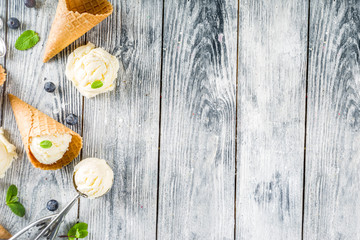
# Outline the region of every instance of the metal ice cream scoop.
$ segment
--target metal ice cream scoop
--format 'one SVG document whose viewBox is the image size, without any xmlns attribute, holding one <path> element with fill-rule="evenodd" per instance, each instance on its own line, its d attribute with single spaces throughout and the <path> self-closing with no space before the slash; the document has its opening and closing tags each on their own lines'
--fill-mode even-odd
<svg viewBox="0 0 360 240">
<path fill-rule="evenodd" d="M 17 239 L 26 232 L 30 231 L 30 230 L 34 231 L 34 227 L 38 229 L 36 230 L 41 232 L 34 238 L 34 240 L 38 240 L 42 237 L 47 237 L 47 239 L 52 240 L 56 237 L 59 229 L 64 220 L 65 217 L 74 205 L 77 200 L 81 197 L 81 196 L 86 197 L 88 196 L 78 193 L 65 207 L 60 213 L 46 217 L 43 218 L 32 223 L 10 238 L 10 240 L 14 240 Z M 76 190 L 76 186 L 74 184 L 75 188 Z"/>
<path fill-rule="evenodd" d="M 60 213 L 46 217 L 32 223 L 10 238 L 10 240 L 15 240 L 17 239 L 26 232 L 30 231 L 30 230 L 34 231 L 34 229 L 41 232 L 34 238 L 34 240 L 38 240 L 42 237 L 47 237 L 47 239 L 52 240 L 56 237 L 59 229 L 64 220 L 64 219 L 68 212 L 69 212 L 76 202 L 81 196 L 86 197 L 88 197 L 85 195 L 80 193 L 77 189 L 74 180 L 73 183 L 76 190 L 78 193 L 65 207 Z"/>
<path fill-rule="evenodd" d="M 45 237 L 49 240 L 54 240 L 57 235 L 58 232 L 60 227 L 63 222 L 65 217 L 74 205 L 77 200 L 81 197 L 87 198 L 88 196 L 80 192 L 77 187 L 75 181 L 75 174 L 76 172 L 74 170 L 73 177 L 73 185 L 78 194 L 70 201 L 60 213 L 46 217 L 32 223 L 13 236 L 10 240 L 15 240 L 17 239 L 26 232 L 27 232 L 34 229 L 38 231 L 42 231 L 32 240 L 38 240 L 43 237 Z M 111 190 L 110 189 L 104 194 L 102 196 Z M 98 198 L 101 197 L 100 195 Z"/>
<path fill-rule="evenodd" d="M 68 213 L 75 203 L 76 201 L 80 196 L 80 194 L 78 194 L 71 202 L 67 204 L 67 205 L 60 213 L 46 217 L 43 218 L 32 223 L 10 238 L 10 240 L 14 240 L 19 238 L 20 236 L 29 231 L 34 231 L 34 227 L 35 229 L 36 227 L 37 231 L 41 231 L 34 240 L 38 240 L 42 237 L 47 237 L 47 239 L 51 240 L 55 239 L 55 238 L 62 223 L 66 214 Z"/>
</svg>

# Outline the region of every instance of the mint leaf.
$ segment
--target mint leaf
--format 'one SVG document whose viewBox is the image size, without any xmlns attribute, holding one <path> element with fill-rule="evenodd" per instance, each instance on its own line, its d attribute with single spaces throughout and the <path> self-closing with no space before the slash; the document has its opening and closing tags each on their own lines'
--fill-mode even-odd
<svg viewBox="0 0 360 240">
<path fill-rule="evenodd" d="M 24 206 L 20 203 L 18 197 L 17 198 L 18 191 L 17 187 L 15 185 L 11 185 L 8 189 L 6 197 L 6 204 L 8 205 L 12 212 L 18 216 L 23 217 L 25 214 L 25 210 Z"/>
<path fill-rule="evenodd" d="M 18 197 L 17 196 L 13 196 L 8 203 L 14 203 L 19 201 Z"/>
<path fill-rule="evenodd" d="M 69 230 L 67 235 L 69 238 L 69 240 L 75 240 L 77 238 L 84 238 L 88 236 L 88 224 L 84 223 L 77 223 Z"/>
<path fill-rule="evenodd" d="M 25 209 L 23 205 L 22 204 L 18 202 L 13 202 L 15 203 L 9 203 L 7 204 L 13 213 L 20 217 L 24 217 L 25 213 Z"/>
<path fill-rule="evenodd" d="M 45 148 L 46 149 L 51 147 L 52 146 L 52 142 L 48 140 L 43 140 L 45 141 L 40 142 L 40 147 Z"/>
<path fill-rule="evenodd" d="M 80 237 L 80 233 L 78 229 L 76 229 L 75 237 L 78 238 Z"/>
<path fill-rule="evenodd" d="M 26 50 L 33 47 L 34 46 L 38 43 L 40 39 L 38 35 L 35 31 L 31 30 L 27 30 L 20 35 L 16 41 L 15 46 L 16 49 L 19 50 Z"/>
<path fill-rule="evenodd" d="M 18 192 L 18 190 L 16 186 L 14 185 L 12 185 L 8 188 L 6 198 L 6 203 L 8 203 L 12 202 L 12 199 L 17 196 Z M 16 199 L 15 203 L 17 201 Z"/>
<path fill-rule="evenodd" d="M 91 85 L 91 88 L 94 89 L 95 89 L 99 88 L 103 86 L 103 82 L 99 80 L 94 81 Z"/>
</svg>

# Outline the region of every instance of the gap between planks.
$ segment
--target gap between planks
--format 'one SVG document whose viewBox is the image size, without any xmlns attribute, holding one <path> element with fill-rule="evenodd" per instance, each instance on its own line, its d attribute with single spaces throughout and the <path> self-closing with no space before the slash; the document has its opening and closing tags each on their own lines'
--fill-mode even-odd
<svg viewBox="0 0 360 240">
<path fill-rule="evenodd" d="M 164 50 L 163 52 L 164 44 L 164 28 L 165 8 L 165 0 L 163 0 L 162 3 L 162 20 L 161 41 L 161 47 L 160 78 L 160 85 L 159 106 L 159 122 L 158 143 L 158 159 L 157 180 L 157 194 L 156 209 L 156 213 L 155 234 L 155 239 L 157 240 L 158 238 L 158 233 L 159 213 L 159 205 L 160 185 L 160 167 L 161 167 L 160 163 L 160 159 L 161 139 L 161 122 L 162 102 L 162 97 L 161 99 L 162 92 L 163 72 L 163 66 Z"/>
<path fill-rule="evenodd" d="M 305 85 L 305 116 L 304 137 L 304 146 L 303 167 L 303 179 L 302 206 L 302 210 L 301 231 L 301 240 L 305 239 L 304 238 L 304 224 L 305 204 L 305 200 L 306 172 L 306 156 L 307 136 L 307 116 L 308 98 L 307 100 L 308 92 L 308 87 L 309 67 L 309 54 L 310 34 L 310 15 L 311 11 L 310 10 L 311 6 L 310 4 L 310 0 L 308 0 L 308 9 L 307 34 L 306 65 L 306 73 L 305 80 L 306 78 Z"/>
<path fill-rule="evenodd" d="M 0 126 L 4 125 L 3 124 L 4 108 L 5 96 L 7 81 L 4 82 L 2 89 L 2 98 L 0 114 L 1 114 L 0 121 Z M 5 31 L 4 34 L 5 49 L 6 49 L 7 43 L 7 32 L 8 28 L 5 20 L 9 19 L 8 18 L 8 0 L 6 0 L 5 5 L 6 10 L 5 13 L 5 19 L 1 19 L 3 20 L 3 26 Z M 8 74 L 6 68 L 6 54 L 4 57 L 4 66 L 6 74 Z"/>
<path fill-rule="evenodd" d="M 237 189 L 237 163 L 238 139 L 238 134 L 237 136 L 238 130 L 238 122 L 236 119 L 235 124 L 235 160 L 234 179 L 235 183 L 234 184 L 234 236 L 234 240 L 236 239 L 236 228 L 237 222 L 236 207 L 237 201 L 236 203 Z M 235 107 L 236 105 L 235 114 L 237 120 L 238 112 L 238 82 L 239 76 L 238 78 L 239 60 L 239 23 L 240 17 L 239 19 L 240 9 L 240 0 L 238 0 L 237 13 L 237 39 L 236 52 L 237 50 L 236 57 L 236 77 L 235 75 L 236 83 L 236 88 L 235 92 L 236 95 L 235 102 L 236 100 Z"/>
</svg>

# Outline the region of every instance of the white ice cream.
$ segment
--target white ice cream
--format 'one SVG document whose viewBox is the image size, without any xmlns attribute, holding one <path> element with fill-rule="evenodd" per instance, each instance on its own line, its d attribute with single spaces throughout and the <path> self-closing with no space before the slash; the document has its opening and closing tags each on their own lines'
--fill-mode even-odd
<svg viewBox="0 0 360 240">
<path fill-rule="evenodd" d="M 5 172 L 10 168 L 12 161 L 16 159 L 17 157 L 16 151 L 16 147 L 12 144 L 5 138 L 3 129 L 1 127 L 0 130 L 0 178 L 2 178 L 5 176 Z"/>
<path fill-rule="evenodd" d="M 117 58 L 101 48 L 95 48 L 95 45 L 90 42 L 86 45 L 78 48 L 69 55 L 65 73 L 68 79 L 71 80 L 83 96 L 90 98 L 102 93 L 113 90 L 115 88 L 116 84 L 117 73 L 119 68 L 119 62 Z"/>
<path fill-rule="evenodd" d="M 99 197 L 105 194 L 112 187 L 114 175 L 112 170 L 105 160 L 96 158 L 88 158 L 81 161 L 75 166 L 74 173 L 74 180 L 77 190 L 89 197 L 91 199 Z"/>
<path fill-rule="evenodd" d="M 72 137 L 70 134 L 61 134 L 57 135 L 46 135 L 32 138 L 31 141 L 30 148 L 31 152 L 34 156 L 40 163 L 47 164 L 49 165 L 54 163 L 61 159 L 67 150 L 71 141 Z M 52 146 L 48 148 L 44 148 L 41 143 L 44 141 L 50 141 Z"/>
</svg>

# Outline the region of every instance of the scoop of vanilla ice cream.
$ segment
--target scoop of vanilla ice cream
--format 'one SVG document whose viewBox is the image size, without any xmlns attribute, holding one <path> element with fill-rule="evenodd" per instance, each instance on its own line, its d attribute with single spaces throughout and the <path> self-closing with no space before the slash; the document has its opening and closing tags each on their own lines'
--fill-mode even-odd
<svg viewBox="0 0 360 240">
<path fill-rule="evenodd" d="M 16 151 L 16 147 L 12 144 L 5 138 L 3 129 L 1 127 L 0 130 L 0 178 L 2 178 L 5 176 L 5 172 L 10 168 L 12 161 L 16 159 L 17 157 Z"/>
<path fill-rule="evenodd" d="M 112 187 L 114 175 L 112 170 L 105 160 L 96 158 L 88 158 L 81 161 L 75 166 L 74 173 L 74 180 L 77 190 L 89 197 L 91 199 L 99 197 L 105 194 Z"/>
<path fill-rule="evenodd" d="M 72 81 L 73 83 L 83 96 L 90 98 L 102 93 L 113 90 L 115 88 L 116 84 L 117 73 L 119 68 L 119 62 L 117 58 L 101 48 L 95 48 L 95 45 L 90 42 L 86 45 L 78 48 L 69 55 L 65 73 L 68 79 Z"/>
<path fill-rule="evenodd" d="M 52 164 L 60 160 L 68 149 L 69 145 L 71 141 L 72 137 L 70 134 L 60 134 L 58 135 L 47 135 L 36 137 L 31 138 L 31 142 L 30 147 L 31 152 L 34 156 L 40 163 L 47 164 Z M 44 147 L 43 142 L 45 141 L 49 141 L 51 142 L 51 146 L 47 145 L 49 146 Z"/>
</svg>

